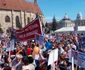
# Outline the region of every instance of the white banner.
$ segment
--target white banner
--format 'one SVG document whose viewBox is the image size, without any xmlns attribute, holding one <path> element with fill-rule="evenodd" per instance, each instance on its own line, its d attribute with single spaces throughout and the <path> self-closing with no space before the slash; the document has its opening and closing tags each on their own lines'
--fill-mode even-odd
<svg viewBox="0 0 85 70">
<path fill-rule="evenodd" d="M 56 61 L 58 61 L 58 49 L 54 49 L 56 50 L 52 50 L 49 54 L 48 65 L 50 65 L 54 63 Z"/>
</svg>

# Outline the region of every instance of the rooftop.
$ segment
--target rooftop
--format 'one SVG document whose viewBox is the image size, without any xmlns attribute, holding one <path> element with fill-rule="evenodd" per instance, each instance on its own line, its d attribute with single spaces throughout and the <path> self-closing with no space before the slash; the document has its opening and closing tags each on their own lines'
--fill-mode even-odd
<svg viewBox="0 0 85 70">
<path fill-rule="evenodd" d="M 39 7 L 37 3 L 31 2 L 27 2 L 24 0 L 0 0 L 0 10 L 19 10 L 31 12 L 41 14 L 42 16 L 42 12 Z"/>
</svg>

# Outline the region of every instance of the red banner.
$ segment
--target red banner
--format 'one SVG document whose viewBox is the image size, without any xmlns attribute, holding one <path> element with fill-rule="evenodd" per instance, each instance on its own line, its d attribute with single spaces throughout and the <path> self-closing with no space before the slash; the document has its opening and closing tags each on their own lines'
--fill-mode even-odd
<svg viewBox="0 0 85 70">
<path fill-rule="evenodd" d="M 20 41 L 27 41 L 27 40 L 35 38 L 36 32 L 38 34 L 42 34 L 40 23 L 39 19 L 36 19 L 31 22 L 26 26 L 20 30 L 16 30 L 16 38 Z"/>
</svg>

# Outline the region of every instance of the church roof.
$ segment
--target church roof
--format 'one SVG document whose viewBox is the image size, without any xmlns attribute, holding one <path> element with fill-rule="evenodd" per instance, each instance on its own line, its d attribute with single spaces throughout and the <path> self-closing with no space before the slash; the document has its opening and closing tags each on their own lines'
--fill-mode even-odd
<svg viewBox="0 0 85 70">
<path fill-rule="evenodd" d="M 35 13 L 42 14 L 42 13 L 37 3 L 31 2 L 27 2 L 24 0 L 0 0 L 0 9 L 9 10 L 19 10 L 31 12 Z"/>
<path fill-rule="evenodd" d="M 65 15 L 62 20 L 70 20 L 70 19 L 65 13 Z"/>
</svg>

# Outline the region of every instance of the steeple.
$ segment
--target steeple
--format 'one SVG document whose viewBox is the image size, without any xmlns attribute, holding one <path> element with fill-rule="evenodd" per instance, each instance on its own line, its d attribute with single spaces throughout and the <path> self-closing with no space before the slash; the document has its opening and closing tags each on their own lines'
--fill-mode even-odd
<svg viewBox="0 0 85 70">
<path fill-rule="evenodd" d="M 65 14 L 62 20 L 70 20 L 70 19 L 67 14 Z"/>
<path fill-rule="evenodd" d="M 77 15 L 76 19 L 78 20 L 82 20 L 82 13 L 80 11 Z"/>
<path fill-rule="evenodd" d="M 34 0 L 34 3 L 37 3 L 37 0 Z"/>
</svg>

